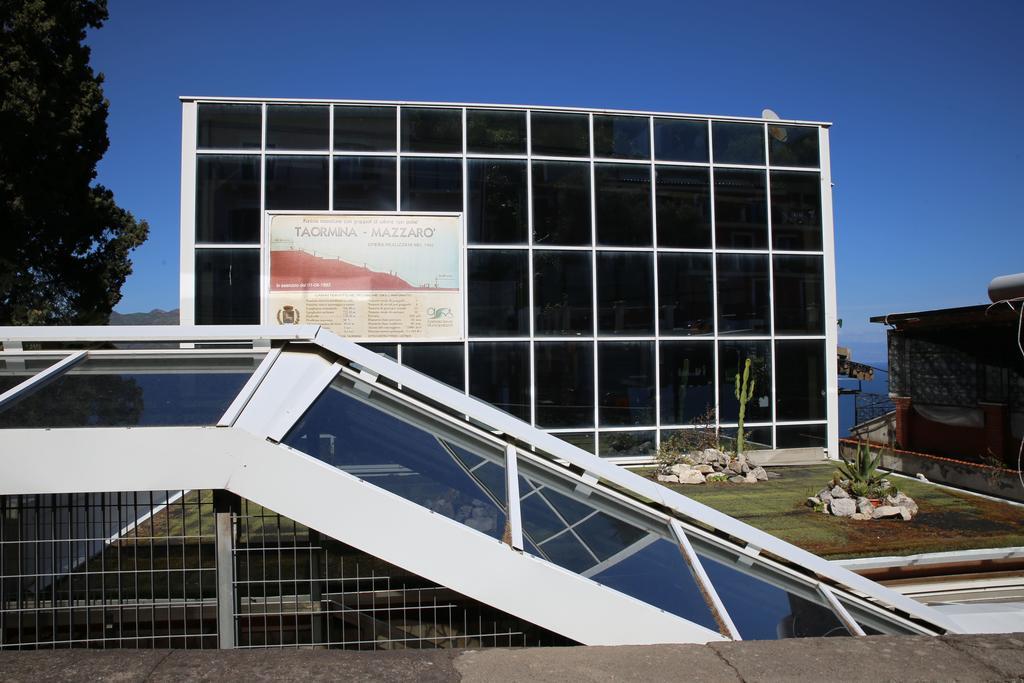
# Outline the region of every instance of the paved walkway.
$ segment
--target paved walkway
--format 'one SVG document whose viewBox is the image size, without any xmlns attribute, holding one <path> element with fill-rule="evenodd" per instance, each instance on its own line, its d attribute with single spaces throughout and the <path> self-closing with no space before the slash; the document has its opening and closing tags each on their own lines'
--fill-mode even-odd
<svg viewBox="0 0 1024 683">
<path fill-rule="evenodd" d="M 132 650 L 110 651 L 70 650 L 30 652 L 0 652 L 0 677 L 5 681 L 193 681 L 316 681 L 339 680 L 372 681 L 499 681 L 503 683 L 518 681 L 629 681 L 696 680 L 710 682 L 819 680 L 854 681 L 1024 681 L 1024 633 L 980 636 L 835 638 L 687 645 L 558 648 L 519 650 L 358 652 L 315 650 L 158 651 Z"/>
</svg>

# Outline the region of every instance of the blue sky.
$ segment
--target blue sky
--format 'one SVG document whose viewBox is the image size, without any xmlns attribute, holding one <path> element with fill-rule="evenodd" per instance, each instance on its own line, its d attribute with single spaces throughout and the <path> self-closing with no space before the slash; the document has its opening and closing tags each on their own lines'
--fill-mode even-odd
<svg viewBox="0 0 1024 683">
<path fill-rule="evenodd" d="M 1024 45 L 1018 35 L 1024 23 L 1023 2 L 818 2 L 478 3 L 389 3 L 178 0 L 174 2 L 110 1 L 110 22 L 88 36 L 93 66 L 106 75 L 111 145 L 98 173 L 120 204 L 151 223 L 150 240 L 134 254 L 135 271 L 124 288 L 119 312 L 177 308 L 180 147 L 180 95 L 427 100 L 540 104 L 755 116 L 769 106 L 786 118 L 834 121 L 831 137 L 841 338 L 862 361 L 884 358 L 884 329 L 866 321 L 873 314 L 985 303 L 987 282 L 996 275 L 1024 270 L 1024 228 L 1019 199 L 1024 191 Z"/>
</svg>

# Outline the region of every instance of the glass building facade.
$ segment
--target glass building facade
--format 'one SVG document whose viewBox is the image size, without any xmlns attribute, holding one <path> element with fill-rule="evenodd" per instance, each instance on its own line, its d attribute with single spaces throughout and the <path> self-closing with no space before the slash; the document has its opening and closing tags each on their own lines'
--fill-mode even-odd
<svg viewBox="0 0 1024 683">
<path fill-rule="evenodd" d="M 265 310 L 268 211 L 457 212 L 463 215 L 465 259 L 465 342 L 373 344 L 369 346 L 600 456 L 627 461 L 652 457 L 660 441 L 713 409 L 724 434 L 735 433 L 738 414 L 734 377 L 750 359 L 755 386 L 745 417 L 750 443 L 761 448 L 837 447 L 833 236 L 827 124 L 650 113 L 485 105 L 325 101 L 275 101 L 183 98 L 181 324 L 269 324 Z"/>
</svg>

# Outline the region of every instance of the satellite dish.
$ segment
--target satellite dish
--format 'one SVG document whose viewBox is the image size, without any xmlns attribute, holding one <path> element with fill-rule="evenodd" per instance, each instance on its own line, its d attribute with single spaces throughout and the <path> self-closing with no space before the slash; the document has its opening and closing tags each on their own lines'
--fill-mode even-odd
<svg viewBox="0 0 1024 683">
<path fill-rule="evenodd" d="M 781 142 L 785 142 L 787 139 L 787 133 L 785 129 L 779 126 L 768 126 L 768 134 L 773 138 Z M 762 112 L 762 118 L 769 120 L 780 120 L 780 116 L 773 110 L 769 108 L 765 108 Z"/>
</svg>

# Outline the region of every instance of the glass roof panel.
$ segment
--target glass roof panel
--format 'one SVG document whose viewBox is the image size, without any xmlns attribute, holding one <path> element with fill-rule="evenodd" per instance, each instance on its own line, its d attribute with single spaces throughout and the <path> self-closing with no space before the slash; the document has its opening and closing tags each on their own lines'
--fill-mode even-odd
<svg viewBox="0 0 1024 683">
<path fill-rule="evenodd" d="M 4 393 L 25 381 L 39 372 L 58 362 L 58 358 L 22 358 L 14 359 L 10 358 L 5 360 L 0 360 L 0 394 Z"/>
<path fill-rule="evenodd" d="M 170 355 L 161 357 L 90 357 L 0 409 L 0 428 L 133 427 L 215 425 L 262 359 L 262 354 L 204 356 L 196 354 L 187 357 Z"/>
<path fill-rule="evenodd" d="M 884 615 L 878 614 L 844 599 L 840 599 L 840 602 L 854 620 L 862 629 L 866 635 L 920 635 L 921 631 L 913 629 L 901 623 L 888 619 Z"/>
</svg>

